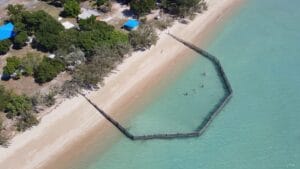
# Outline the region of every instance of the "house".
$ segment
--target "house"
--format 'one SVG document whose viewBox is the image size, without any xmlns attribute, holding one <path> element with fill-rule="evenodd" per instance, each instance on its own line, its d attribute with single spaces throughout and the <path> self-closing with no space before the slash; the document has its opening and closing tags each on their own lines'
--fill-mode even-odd
<svg viewBox="0 0 300 169">
<path fill-rule="evenodd" d="M 123 27 L 128 30 L 134 30 L 138 28 L 139 24 L 140 24 L 138 20 L 134 19 L 130 19 L 124 23 Z"/>
<path fill-rule="evenodd" d="M 14 30 L 14 25 L 10 22 L 4 25 L 0 26 L 0 41 L 5 40 L 11 38 L 15 35 Z"/>
</svg>

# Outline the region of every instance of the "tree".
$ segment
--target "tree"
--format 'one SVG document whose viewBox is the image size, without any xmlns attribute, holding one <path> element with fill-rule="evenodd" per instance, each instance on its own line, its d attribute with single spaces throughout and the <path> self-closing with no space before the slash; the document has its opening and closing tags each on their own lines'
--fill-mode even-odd
<svg viewBox="0 0 300 169">
<path fill-rule="evenodd" d="M 62 25 L 51 16 L 47 13 L 43 11 L 27 12 L 27 11 L 23 13 L 23 18 L 22 23 L 26 26 L 26 30 L 29 36 L 30 35 L 35 35 L 35 37 L 33 45 L 39 49 L 39 50 L 52 52 L 58 48 L 57 43 L 60 34 L 64 29 Z"/>
<path fill-rule="evenodd" d="M 63 62 L 57 59 L 52 59 L 45 57 L 40 64 L 35 70 L 34 68 L 34 77 L 36 82 L 39 83 L 43 83 L 51 81 L 54 78 L 62 71 L 63 71 L 65 67 Z"/>
<path fill-rule="evenodd" d="M 20 49 L 26 45 L 26 40 L 27 42 L 28 37 L 27 33 L 24 31 L 22 31 L 18 33 L 17 34 L 13 39 L 13 47 L 17 49 Z"/>
<path fill-rule="evenodd" d="M 32 105 L 30 100 L 27 96 L 23 95 L 17 96 L 19 95 L 11 95 L 10 99 L 6 105 L 5 106 L 5 112 L 7 113 L 6 117 L 11 119 L 17 116 L 19 116 L 31 110 L 32 109 Z"/>
<path fill-rule="evenodd" d="M 155 45 L 158 39 L 158 38 L 157 34 L 155 30 L 152 26 L 148 24 L 144 24 L 139 27 L 138 30 L 134 31 L 131 31 L 129 34 L 129 39 L 130 43 L 135 50 L 147 49 L 151 47 L 153 45 Z"/>
<path fill-rule="evenodd" d="M 151 12 L 151 10 L 155 8 L 155 5 L 156 1 L 154 0 L 132 0 L 130 3 L 130 8 L 137 16 L 141 16 L 147 14 Z"/>
<path fill-rule="evenodd" d="M 204 10 L 207 8 L 206 2 L 203 0 L 162 0 L 162 7 L 168 12 L 174 15 L 176 15 L 180 17 L 184 17 L 192 14 L 195 12 L 200 12 L 199 9 Z"/>
<path fill-rule="evenodd" d="M 21 22 L 21 21 L 23 18 L 22 14 L 24 13 L 25 9 L 23 5 L 19 4 L 14 5 L 10 4 L 9 4 L 6 9 L 7 9 L 7 13 L 9 17 L 10 15 L 10 20 L 14 22 Z"/>
<path fill-rule="evenodd" d="M 11 41 L 7 39 L 7 40 L 0 41 L 0 55 L 2 55 L 6 54 L 9 50 L 11 45 Z"/>
<path fill-rule="evenodd" d="M 60 39 L 59 35 L 63 30 L 63 26 L 52 18 L 50 20 L 49 17 L 47 22 L 43 22 L 39 24 L 38 30 L 36 30 L 35 37 L 36 37 L 35 40 L 36 45 L 40 50 L 53 52 L 54 51 L 58 49 L 57 41 Z"/>
<path fill-rule="evenodd" d="M 64 3 L 63 7 L 64 5 L 64 9 L 63 14 L 65 16 L 76 17 L 80 12 L 80 3 L 79 5 L 78 1 L 74 0 L 68 0 Z"/>
<path fill-rule="evenodd" d="M 11 57 L 10 57 L 6 59 L 6 63 L 7 62 L 5 67 L 3 69 L 3 74 L 7 76 L 9 76 L 16 72 L 19 69 L 21 61 L 20 60 L 20 59 L 15 56 Z"/>
</svg>

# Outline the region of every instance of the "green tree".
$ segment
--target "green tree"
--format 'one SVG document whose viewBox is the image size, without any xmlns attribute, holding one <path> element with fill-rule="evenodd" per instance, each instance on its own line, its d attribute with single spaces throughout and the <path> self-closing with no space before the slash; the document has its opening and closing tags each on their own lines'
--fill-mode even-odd
<svg viewBox="0 0 300 169">
<path fill-rule="evenodd" d="M 34 77 L 36 82 L 39 83 L 43 83 L 51 81 L 54 78 L 62 71 L 63 71 L 65 67 L 63 62 L 59 60 L 55 59 L 52 59 L 45 57 L 40 64 L 35 70 L 34 68 Z"/>
<path fill-rule="evenodd" d="M 14 48 L 19 49 L 20 49 L 26 45 L 26 42 L 28 38 L 27 32 L 23 31 L 22 31 L 18 33 L 17 34 L 13 39 L 13 44 Z"/>
<path fill-rule="evenodd" d="M 58 49 L 57 42 L 58 41 L 60 37 L 59 35 L 63 30 L 63 26 L 52 18 L 47 22 L 43 22 L 39 24 L 39 27 L 37 31 L 36 29 L 35 38 L 36 45 L 40 50 L 53 52 L 54 51 Z"/>
<path fill-rule="evenodd" d="M 162 0 L 162 7 L 168 12 L 174 15 L 176 15 L 180 17 L 184 17 L 192 14 L 195 12 L 199 12 L 199 8 L 201 10 L 205 10 L 207 7 L 206 2 L 203 0 Z"/>
<path fill-rule="evenodd" d="M 10 4 L 9 4 L 6 9 L 7 9 L 7 13 L 10 18 L 11 21 L 16 22 L 21 22 L 23 18 L 22 14 L 25 12 L 25 9 L 23 5 L 19 4 L 14 5 Z"/>
<path fill-rule="evenodd" d="M 35 35 L 34 43 L 33 45 L 39 49 L 39 50 L 52 52 L 58 48 L 57 43 L 60 34 L 64 29 L 62 25 L 51 16 L 45 12 L 43 11 L 27 12 L 26 10 L 23 15 L 23 19 L 22 23 L 26 26 L 26 30 L 29 35 L 33 34 L 34 35 Z"/>
<path fill-rule="evenodd" d="M 78 1 L 74 0 L 68 0 L 64 3 L 63 7 L 64 5 L 64 9 L 63 14 L 64 16 L 75 17 L 80 13 L 80 3 L 79 5 Z"/>
<path fill-rule="evenodd" d="M 132 0 L 130 3 L 130 9 L 138 16 L 142 16 L 151 12 L 151 10 L 155 8 L 155 5 L 156 1 L 154 0 Z"/>
<path fill-rule="evenodd" d="M 11 41 L 9 40 L 2 40 L 4 41 L 0 41 L 0 55 L 6 54 L 9 50 L 11 45 Z"/>
<path fill-rule="evenodd" d="M 7 113 L 6 117 L 11 119 L 17 116 L 19 116 L 31 110 L 32 109 L 32 105 L 30 100 L 27 96 L 23 95 L 17 96 L 19 95 L 11 95 L 10 99 L 6 105 L 5 106 L 5 112 Z"/>
<path fill-rule="evenodd" d="M 3 69 L 3 74 L 7 76 L 9 76 L 16 72 L 19 68 L 21 63 L 21 60 L 15 56 L 11 56 L 13 57 L 9 57 L 6 59 L 6 63 L 7 62 L 5 67 Z"/>
</svg>

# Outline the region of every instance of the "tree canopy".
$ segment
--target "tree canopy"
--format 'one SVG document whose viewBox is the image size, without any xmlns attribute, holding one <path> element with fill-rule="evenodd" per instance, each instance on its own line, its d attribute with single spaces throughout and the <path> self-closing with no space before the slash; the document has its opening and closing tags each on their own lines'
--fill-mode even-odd
<svg viewBox="0 0 300 169">
<path fill-rule="evenodd" d="M 64 6 L 64 11 L 62 13 L 64 16 L 75 17 L 80 13 L 80 5 L 78 1 L 76 0 L 68 0 L 64 3 L 63 8 Z"/>
<path fill-rule="evenodd" d="M 14 23 L 15 27 L 15 31 L 16 35 L 13 41 L 14 42 L 14 46 L 18 48 L 22 48 L 25 44 L 28 35 L 35 35 L 34 44 L 37 48 L 43 51 L 48 51 L 52 52 L 58 48 L 56 41 L 58 41 L 60 32 L 64 30 L 63 26 L 60 23 L 47 13 L 41 10 L 32 12 L 26 11 L 22 5 L 9 5 L 7 8 L 10 19 L 10 21 Z"/>
<path fill-rule="evenodd" d="M 207 8 L 206 4 L 204 0 L 162 0 L 162 6 L 166 11 L 170 13 L 178 16 L 183 17 L 193 14 L 195 12 L 199 11 L 200 8 L 200 11 L 203 7 L 203 9 Z"/>
<path fill-rule="evenodd" d="M 0 55 L 6 54 L 9 50 L 11 45 L 11 41 L 7 39 L 7 40 L 0 41 Z"/>
<path fill-rule="evenodd" d="M 36 82 L 39 83 L 43 83 L 51 81 L 54 78 L 62 71 L 65 69 L 64 63 L 61 61 L 57 59 L 52 59 L 45 57 L 44 57 L 42 61 L 36 69 L 34 69 L 34 77 Z"/>
<path fill-rule="evenodd" d="M 138 16 L 142 16 L 151 12 L 151 10 L 155 8 L 155 6 L 156 0 L 131 0 L 130 5 L 130 9 Z"/>
</svg>

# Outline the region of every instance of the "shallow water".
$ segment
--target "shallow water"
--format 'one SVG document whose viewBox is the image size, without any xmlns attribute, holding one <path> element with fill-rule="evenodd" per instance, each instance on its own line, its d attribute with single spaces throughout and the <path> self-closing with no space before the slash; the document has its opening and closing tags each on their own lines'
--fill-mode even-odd
<svg viewBox="0 0 300 169">
<path fill-rule="evenodd" d="M 219 58 L 232 85 L 234 92 L 233 98 L 202 137 L 193 139 L 167 141 L 163 140 L 140 142 L 133 142 L 123 137 L 109 149 L 103 153 L 96 155 L 90 160 L 74 168 L 103 169 L 194 169 L 198 168 L 209 169 L 277 169 L 300 168 L 300 93 L 299 89 L 300 85 L 300 56 L 300 21 L 299 23 L 300 13 L 299 7 L 300 1 L 294 0 L 285 1 L 279 0 L 249 0 L 235 16 L 230 19 L 209 46 L 208 51 L 215 55 Z M 187 131 L 194 127 L 204 114 L 201 114 L 210 108 L 215 100 L 223 94 L 218 82 L 214 77 L 214 71 L 203 58 L 196 56 L 194 62 L 170 87 L 126 124 L 132 132 L 141 134 L 148 132 L 154 133 L 158 131 L 173 131 L 178 130 Z M 184 96 L 183 93 L 197 88 L 196 94 Z M 202 72 L 207 72 L 207 76 L 201 76 L 197 78 Z M 203 82 L 205 86 L 203 89 L 197 87 Z"/>
</svg>

